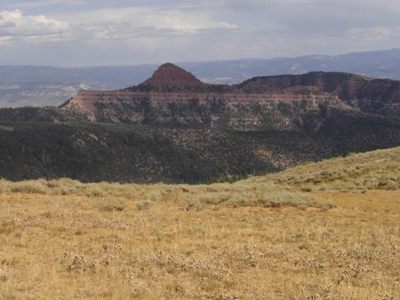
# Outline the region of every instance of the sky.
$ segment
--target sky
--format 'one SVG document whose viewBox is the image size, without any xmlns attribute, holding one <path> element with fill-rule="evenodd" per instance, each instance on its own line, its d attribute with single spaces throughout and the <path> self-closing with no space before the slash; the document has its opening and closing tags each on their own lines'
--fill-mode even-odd
<svg viewBox="0 0 400 300">
<path fill-rule="evenodd" d="M 335 55 L 363 51 L 387 50 L 400 47 L 400 0 L 394 0 L 185 0 L 145 0 L 0 0 L 0 65 L 31 65 L 71 67 L 84 66 L 153 64 L 170 62 L 225 60 L 252 58 L 296 57 L 307 55 Z"/>
</svg>

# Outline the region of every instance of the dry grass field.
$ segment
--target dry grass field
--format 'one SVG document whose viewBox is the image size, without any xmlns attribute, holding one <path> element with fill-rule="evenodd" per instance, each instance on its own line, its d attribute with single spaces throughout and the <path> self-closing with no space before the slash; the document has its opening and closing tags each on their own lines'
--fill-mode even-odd
<svg viewBox="0 0 400 300">
<path fill-rule="evenodd" d="M 257 177 L 234 183 L 192 186 L 184 185 L 123 185 L 115 183 L 83 184 L 69 179 L 16 182 L 0 181 L 0 299 L 347 299 L 400 299 L 400 192 L 398 188 L 400 169 L 400 148 L 374 152 L 297 167 L 279 174 Z"/>
</svg>

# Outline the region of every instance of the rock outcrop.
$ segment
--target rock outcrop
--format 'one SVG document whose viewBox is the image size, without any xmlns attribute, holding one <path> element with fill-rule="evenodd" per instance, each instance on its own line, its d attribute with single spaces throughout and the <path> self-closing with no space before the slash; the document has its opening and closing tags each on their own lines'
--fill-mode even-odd
<svg viewBox="0 0 400 300">
<path fill-rule="evenodd" d="M 206 85 L 203 83 L 192 74 L 177 66 L 170 63 L 167 63 L 162 65 L 153 73 L 152 77 L 143 82 L 139 87 L 147 88 L 151 90 L 158 91 L 167 91 L 171 90 L 173 91 L 190 90 L 194 89 L 199 90 L 205 89 Z"/>
<path fill-rule="evenodd" d="M 182 128 L 197 128 L 210 129 L 214 128 L 238 130 L 262 130 L 272 128 L 280 130 L 315 131 L 321 127 L 325 118 L 336 114 L 357 115 L 365 113 L 396 117 L 400 117 L 400 81 L 373 79 L 346 73 L 335 73 L 313 72 L 302 75 L 289 75 L 256 77 L 234 86 L 204 84 L 192 74 L 177 66 L 168 63 L 159 67 L 150 78 L 139 85 L 120 90 L 108 91 L 79 91 L 77 95 L 59 107 L 32 110 L 25 118 L 25 113 L 0 113 L 0 117 L 6 120 L 28 120 L 47 121 L 53 117 L 60 121 L 82 121 L 112 123 L 137 124 Z"/>
<path fill-rule="evenodd" d="M 323 73 L 315 73 L 312 80 L 300 76 L 272 77 L 258 77 L 235 86 L 204 84 L 190 73 L 168 62 L 154 72 L 153 76 L 140 85 L 117 91 L 80 91 L 78 95 L 60 107 L 61 112 L 64 116 L 64 120 L 76 120 L 133 124 L 161 125 L 169 127 L 190 128 L 225 128 L 245 130 L 252 130 L 263 129 L 272 127 L 283 130 L 301 130 L 304 124 L 304 115 L 314 114 L 315 120 L 314 128 L 318 128 L 321 119 L 332 110 L 357 113 L 356 109 L 341 99 L 336 91 L 327 91 L 323 84 L 325 79 Z M 336 74 L 337 77 L 346 76 L 342 74 Z"/>
</svg>

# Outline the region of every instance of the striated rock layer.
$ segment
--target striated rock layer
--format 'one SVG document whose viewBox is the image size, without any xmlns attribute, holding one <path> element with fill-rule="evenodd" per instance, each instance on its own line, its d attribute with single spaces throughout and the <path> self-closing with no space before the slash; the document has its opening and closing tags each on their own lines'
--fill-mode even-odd
<svg viewBox="0 0 400 300">
<path fill-rule="evenodd" d="M 81 91 L 72 99 L 59 108 L 63 120 L 74 120 L 134 124 L 160 125 L 172 127 L 197 128 L 227 128 L 243 130 L 253 130 L 269 128 L 284 130 L 302 130 L 306 121 L 313 117 L 311 129 L 317 130 L 326 116 L 338 112 L 350 114 L 370 113 L 391 116 L 400 116 L 400 86 L 398 81 L 372 79 L 345 73 L 332 73 L 314 72 L 303 75 L 288 75 L 252 78 L 236 86 L 204 84 L 190 73 L 168 62 L 154 72 L 153 76 L 140 85 L 117 91 Z"/>
</svg>

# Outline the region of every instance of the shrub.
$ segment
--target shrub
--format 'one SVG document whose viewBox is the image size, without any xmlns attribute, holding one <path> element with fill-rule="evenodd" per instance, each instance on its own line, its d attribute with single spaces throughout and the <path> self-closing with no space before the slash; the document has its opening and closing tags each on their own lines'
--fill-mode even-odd
<svg viewBox="0 0 400 300">
<path fill-rule="evenodd" d="M 329 190 L 329 185 L 325 184 L 320 184 L 322 185 L 319 185 L 317 189 L 318 191 L 322 191 Z"/>
<path fill-rule="evenodd" d="M 15 238 L 20 239 L 22 237 L 23 233 L 23 232 L 24 231 L 18 230 L 14 232 L 14 236 Z"/>
<path fill-rule="evenodd" d="M 387 183 L 386 188 L 388 190 L 397 190 L 398 188 L 398 182 L 397 182 L 393 180 L 389 180 Z"/>
<path fill-rule="evenodd" d="M 95 185 L 94 186 L 90 186 L 86 187 L 86 195 L 90 197 L 100 197 L 104 196 L 104 194 L 103 190 L 99 187 Z"/>
<path fill-rule="evenodd" d="M 380 181 L 377 178 L 373 177 L 368 176 L 370 177 L 365 178 L 364 183 L 365 188 L 370 189 L 374 189 L 378 188 L 379 182 Z"/>
<path fill-rule="evenodd" d="M 43 179 L 38 179 L 40 180 L 29 180 L 18 182 L 12 183 L 10 186 L 10 190 L 15 193 L 28 193 L 33 194 L 37 193 L 42 194 L 46 194 L 48 190 L 47 186 L 47 182 Z"/>
<path fill-rule="evenodd" d="M 358 155 L 359 154 L 354 152 L 350 152 L 345 156 L 348 157 L 353 157 Z"/>
<path fill-rule="evenodd" d="M 149 210 L 149 209 L 153 202 L 148 200 L 142 200 L 144 201 L 139 201 L 136 206 L 137 206 L 138 211 L 139 210 Z"/>
<path fill-rule="evenodd" d="M 110 212 L 115 211 L 122 211 L 127 207 L 126 203 L 121 200 L 117 199 L 110 199 L 105 202 L 100 206 L 100 210 L 102 211 L 106 211 Z"/>
<path fill-rule="evenodd" d="M 313 190 L 314 189 L 310 186 L 302 186 L 301 189 L 302 192 L 312 192 Z"/>
<path fill-rule="evenodd" d="M 321 210 L 326 211 L 328 210 L 336 207 L 336 205 L 331 199 L 327 199 L 323 202 L 318 203 L 317 208 L 318 206 Z"/>
<path fill-rule="evenodd" d="M 292 206 L 302 209 L 306 209 L 307 207 L 316 206 L 317 202 L 316 198 L 312 195 L 300 193 L 288 192 L 280 192 L 282 193 L 277 193 L 265 195 L 260 199 L 259 198 L 258 203 L 262 204 L 269 207 Z"/>
<path fill-rule="evenodd" d="M 83 185 L 83 184 L 77 180 L 72 179 L 63 177 L 57 180 L 51 180 L 47 183 L 49 187 L 70 187 L 75 188 L 84 186 Z"/>
<path fill-rule="evenodd" d="M 201 201 L 201 199 L 194 197 L 189 198 L 185 199 L 186 203 L 186 205 L 185 209 L 188 210 L 198 210 L 196 211 L 203 209 L 205 205 L 204 201 Z"/>
<path fill-rule="evenodd" d="M 72 187 L 61 187 L 60 190 L 60 194 L 63 195 L 72 195 L 76 193 L 76 188 Z"/>
<path fill-rule="evenodd" d="M 248 194 L 240 193 L 233 195 L 224 203 L 227 205 L 235 207 L 242 206 L 255 205 L 256 203 Z"/>
<path fill-rule="evenodd" d="M 357 188 L 357 186 L 352 182 L 351 181 L 349 182 L 338 180 L 337 180 L 332 183 L 332 185 L 333 189 L 342 192 L 348 192 Z"/>
<path fill-rule="evenodd" d="M 10 184 L 12 184 L 8 181 L 4 179 L 0 179 L 0 193 L 5 193 L 10 191 Z"/>
</svg>

